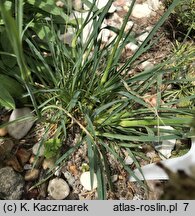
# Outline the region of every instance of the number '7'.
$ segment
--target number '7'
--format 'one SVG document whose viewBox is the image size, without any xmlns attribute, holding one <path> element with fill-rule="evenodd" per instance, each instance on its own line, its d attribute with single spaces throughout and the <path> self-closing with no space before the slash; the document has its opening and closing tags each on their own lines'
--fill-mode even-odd
<svg viewBox="0 0 195 216">
<path fill-rule="evenodd" d="M 185 206 L 184 211 L 186 211 L 189 204 L 190 203 L 183 203 Z"/>
</svg>

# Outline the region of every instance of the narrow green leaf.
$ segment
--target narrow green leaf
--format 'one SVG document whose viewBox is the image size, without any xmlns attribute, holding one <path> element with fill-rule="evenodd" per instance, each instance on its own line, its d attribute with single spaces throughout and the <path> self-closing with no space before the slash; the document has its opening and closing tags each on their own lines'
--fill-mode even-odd
<svg viewBox="0 0 195 216">
<path fill-rule="evenodd" d="M 5 88 L 0 85 L 0 105 L 9 109 L 14 109 L 15 107 L 15 103 L 13 98 L 10 94 Z"/>
</svg>

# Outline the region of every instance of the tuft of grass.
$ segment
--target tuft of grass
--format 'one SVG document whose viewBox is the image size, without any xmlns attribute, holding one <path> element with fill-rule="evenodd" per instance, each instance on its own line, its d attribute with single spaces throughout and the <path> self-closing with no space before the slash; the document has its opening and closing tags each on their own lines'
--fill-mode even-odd
<svg viewBox="0 0 195 216">
<path fill-rule="evenodd" d="M 172 56 L 171 58 L 175 61 L 172 62 L 173 67 L 175 68 L 170 75 L 170 80 L 166 83 L 171 86 L 171 88 L 165 92 L 164 96 L 167 101 L 171 101 L 177 99 L 178 101 L 177 107 L 189 107 L 194 110 L 195 101 L 193 95 L 194 97 L 195 89 L 195 77 L 194 79 L 195 72 L 194 68 L 195 52 L 195 46 L 193 42 L 185 41 L 181 43 L 180 44 L 177 40 L 176 43 L 173 47 Z"/>
<path fill-rule="evenodd" d="M 102 24 L 113 1 L 110 0 L 100 12 L 92 3 L 85 19 L 75 17 L 76 23 L 73 27 L 73 38 L 71 46 L 64 44 L 59 38 L 59 32 L 52 20 L 45 22 L 45 32 L 49 30 L 52 36 L 44 38 L 44 47 L 36 38 L 29 35 L 28 26 L 23 33 L 22 15 L 14 20 L 1 2 L 0 7 L 6 30 L 10 36 L 14 52 L 21 73 L 18 75 L 26 88 L 26 96 L 30 97 L 38 118 L 46 124 L 46 132 L 39 145 L 45 145 L 47 157 L 51 156 L 50 151 L 56 150 L 56 166 L 61 167 L 67 160 L 71 160 L 71 155 L 83 145 L 87 145 L 87 150 L 92 183 L 96 172 L 98 183 L 98 199 L 106 199 L 107 185 L 113 190 L 111 178 L 111 166 L 109 162 L 109 155 L 113 156 L 124 168 L 128 174 L 134 176 L 141 186 L 145 185 L 136 177 L 131 168 L 124 163 L 123 150 L 127 151 L 130 157 L 132 157 L 137 167 L 140 168 L 135 155 L 141 156 L 138 151 L 143 144 L 168 139 L 185 139 L 189 134 L 183 132 L 184 127 L 188 132 L 189 123 L 192 118 L 192 110 L 181 108 L 175 109 L 174 105 L 179 101 L 176 99 L 166 103 L 162 103 L 163 94 L 161 88 L 165 74 L 171 72 L 175 67 L 165 68 L 165 65 L 170 64 L 170 60 L 164 62 L 131 77 L 127 76 L 128 72 L 139 64 L 139 57 L 152 47 L 151 39 L 170 14 L 179 1 L 175 0 L 173 2 L 135 53 L 127 59 L 124 64 L 120 66 L 120 57 L 126 44 L 135 39 L 131 28 L 127 34 L 124 30 L 131 13 L 135 0 L 133 0 L 121 28 L 116 31 L 116 37 L 102 48 L 102 42 L 100 34 L 102 29 Z M 79 136 L 74 145 L 61 154 L 61 150 L 65 148 L 65 144 L 71 130 L 76 133 L 75 127 Z M 176 130 L 167 131 L 168 135 L 160 136 L 160 128 L 157 134 L 154 126 L 158 127 L 160 125 L 172 125 Z M 156 105 L 152 106 L 146 102 L 146 94 L 150 93 L 152 89 L 156 91 Z M 87 40 L 83 41 L 84 29 L 90 22 L 93 26 Z M 17 8 L 22 14 L 22 2 Z M 26 43 L 26 49 L 22 46 L 22 42 Z M 50 133 L 54 125 L 55 130 Z"/>
<path fill-rule="evenodd" d="M 180 24 L 185 30 L 195 30 L 195 0 L 180 0 L 179 4 L 176 6 L 172 13 L 174 18 L 176 19 L 176 23 L 179 27 Z M 168 6 L 174 1 L 170 0 L 165 0 L 164 3 L 166 7 L 170 7 Z"/>
</svg>

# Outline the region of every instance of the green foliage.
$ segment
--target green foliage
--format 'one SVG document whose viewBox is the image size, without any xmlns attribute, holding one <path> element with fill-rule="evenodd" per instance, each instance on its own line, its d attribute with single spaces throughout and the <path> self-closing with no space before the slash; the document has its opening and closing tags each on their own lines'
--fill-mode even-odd
<svg viewBox="0 0 195 216">
<path fill-rule="evenodd" d="M 185 26 L 188 30 L 192 28 L 193 29 L 195 30 L 195 0 L 180 0 L 178 5 L 175 8 L 173 12 L 173 13 L 176 17 L 176 19 L 179 25 Z M 165 0 L 165 4 L 168 8 L 173 1 L 173 0 Z"/>
<path fill-rule="evenodd" d="M 56 157 L 59 153 L 60 148 L 62 144 L 62 141 L 58 138 L 53 138 L 48 140 L 44 143 L 45 150 L 44 152 L 44 156 L 47 158 L 49 158 Z"/>
<path fill-rule="evenodd" d="M 21 102 L 22 100 L 22 95 L 24 94 L 24 90 L 20 84 L 14 79 L 9 76 L 8 76 L 1 74 L 0 75 L 0 105 L 9 109 L 11 109 L 15 108 L 16 104 L 15 103 L 16 101 Z"/>
<path fill-rule="evenodd" d="M 166 92 L 165 96 L 166 100 L 180 99 L 180 100 L 177 105 L 179 107 L 189 107 L 194 108 L 195 103 L 195 99 L 189 100 L 190 99 L 185 97 L 188 97 L 193 96 L 195 93 L 195 72 L 194 68 L 195 56 L 195 47 L 193 42 L 190 42 L 180 43 L 176 41 L 176 44 L 174 45 L 173 52 L 173 61 L 172 66 L 172 67 L 176 68 L 174 70 L 171 74 L 171 80 L 168 82 L 172 84 L 172 88 Z"/>
</svg>

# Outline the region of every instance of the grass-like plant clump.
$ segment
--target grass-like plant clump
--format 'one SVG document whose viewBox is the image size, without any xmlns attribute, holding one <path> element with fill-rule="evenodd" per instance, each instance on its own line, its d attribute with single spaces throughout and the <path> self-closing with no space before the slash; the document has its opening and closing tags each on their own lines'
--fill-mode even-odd
<svg viewBox="0 0 195 216">
<path fill-rule="evenodd" d="M 178 29 L 182 29 L 183 27 L 183 32 L 185 32 L 193 30 L 192 36 L 193 36 L 195 29 L 195 0 L 180 0 L 179 3 L 172 12 L 172 20 L 176 21 L 175 22 L 176 32 L 177 30 Z M 174 0 L 165 0 L 164 3 L 166 7 L 169 7 L 173 1 Z M 173 24 L 174 26 L 174 23 Z"/>
<path fill-rule="evenodd" d="M 186 41 L 185 43 L 179 43 L 177 40 L 176 43 L 173 47 L 173 51 L 172 56 L 173 60 L 172 64 L 175 68 L 170 75 L 170 80 L 166 83 L 171 85 L 171 88 L 163 95 L 165 96 L 167 101 L 170 100 L 180 99 L 184 99 L 178 103 L 176 107 L 184 107 L 194 109 L 195 101 L 193 100 L 189 100 L 185 97 L 192 96 L 193 96 L 195 91 L 195 72 L 194 68 L 195 54 L 195 47 L 193 43 L 193 42 Z"/>
<path fill-rule="evenodd" d="M 1 31 L 6 31 L 9 39 L 9 45 L 2 50 L 1 56 L 7 55 L 15 64 L 7 68 L 1 57 L 0 64 L 1 71 L 0 75 L 16 82 L 16 91 L 21 92 L 18 96 L 8 88 L 4 88 L 8 95 L 5 99 L 0 91 L 0 104 L 11 109 L 17 105 L 15 99 L 24 105 L 33 107 L 37 120 L 43 122 L 46 126 L 45 134 L 39 145 L 46 145 L 45 157 L 56 156 L 55 165 L 60 167 L 66 161 L 71 159 L 71 155 L 82 145 L 87 145 L 89 164 L 92 183 L 94 174 L 96 172 L 98 183 L 98 199 L 106 199 L 107 184 L 112 190 L 112 185 L 108 155 L 112 155 L 116 160 L 120 162 L 129 175 L 134 175 L 133 171 L 124 162 L 122 150 L 125 149 L 133 160 L 139 169 L 139 163 L 136 156 L 142 157 L 140 150 L 141 144 L 156 142 L 168 139 L 182 139 L 188 137 L 188 131 L 183 132 L 184 128 L 189 129 L 192 113 L 191 109 L 174 106 L 184 98 L 177 98 L 162 102 L 163 94 L 161 87 L 165 82 L 164 77 L 181 65 L 172 66 L 172 60 L 168 60 L 150 69 L 128 77 L 128 72 L 140 64 L 139 57 L 158 41 L 151 40 L 177 4 L 177 0 L 173 2 L 135 53 L 127 59 L 123 65 L 119 64 L 121 55 L 125 45 L 135 39 L 132 29 L 125 33 L 125 27 L 131 14 L 135 0 L 132 3 L 124 19 L 121 29 L 110 28 L 116 33 L 116 37 L 109 43 L 102 47 L 101 34 L 103 22 L 113 1 L 110 0 L 102 10 L 98 10 L 95 4 L 85 1 L 89 7 L 88 14 L 85 19 L 75 17 L 72 21 L 68 16 L 70 11 L 51 7 L 53 11 L 47 11 L 48 7 L 43 7 L 42 11 L 36 9 L 38 3 L 33 4 L 34 17 L 27 19 L 25 10 L 29 10 L 32 1 L 19 1 L 7 9 L 2 1 L 0 2 L 1 18 Z M 59 39 L 60 32 L 71 26 L 73 30 L 72 43 L 68 45 Z M 70 131 L 80 134 L 75 144 L 62 154 Z M 156 93 L 156 103 L 152 107 L 145 99 L 151 90 Z M 170 125 L 176 129 L 166 132 L 170 135 L 162 136 L 158 125 Z M 93 27 L 85 42 L 83 35 L 84 27 L 90 22 Z M 188 96 L 183 99 L 193 100 L 195 95 Z M 15 7 L 14 17 L 11 16 L 13 7 Z M 45 1 L 34 1 L 44 5 Z M 50 132 L 53 127 L 52 138 Z M 144 185 L 139 179 L 140 185 Z"/>
</svg>

